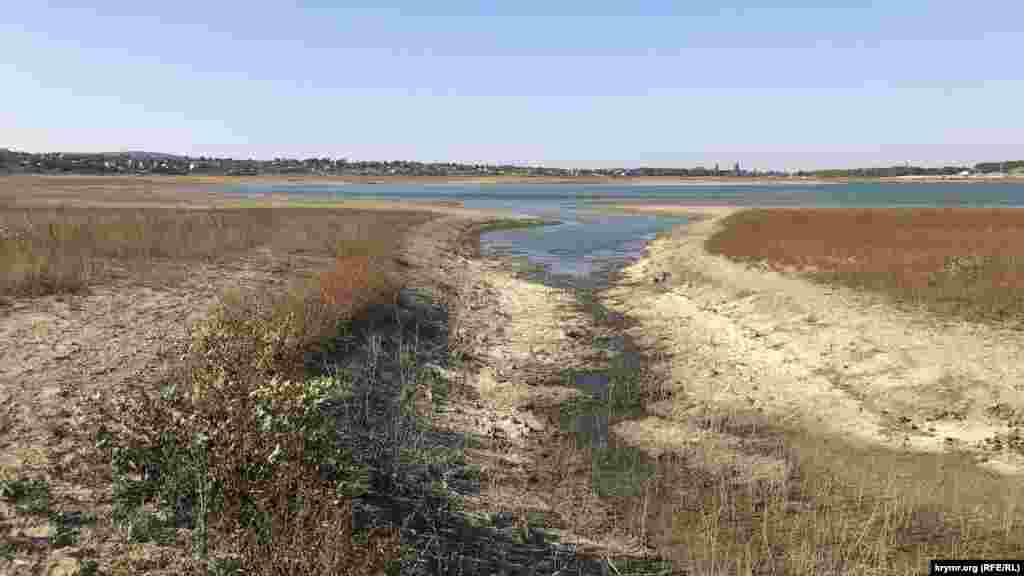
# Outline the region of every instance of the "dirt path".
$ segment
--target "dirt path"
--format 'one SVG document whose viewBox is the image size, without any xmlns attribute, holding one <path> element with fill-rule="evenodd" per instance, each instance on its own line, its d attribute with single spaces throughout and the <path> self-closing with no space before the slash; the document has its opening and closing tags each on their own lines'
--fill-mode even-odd
<svg viewBox="0 0 1024 576">
<path fill-rule="evenodd" d="M 794 423 L 824 434 L 836 434 L 870 444 L 924 452 L 968 451 L 987 467 L 1005 474 L 1024 473 L 1024 445 L 1020 433 L 1024 422 L 1024 334 L 976 324 L 945 322 L 929 316 L 896 310 L 875 296 L 817 284 L 800 278 L 742 265 L 707 253 L 702 246 L 730 208 L 650 209 L 683 211 L 703 218 L 652 243 L 647 256 L 625 270 L 623 283 L 605 295 L 608 306 L 641 322 L 634 335 L 639 342 L 666 350 L 679 398 L 651 407 L 660 417 L 625 427 L 622 432 L 644 442 L 659 438 L 692 441 L 695 433 L 681 423 L 705 405 L 728 410 L 757 410 L 777 421 Z"/>
</svg>

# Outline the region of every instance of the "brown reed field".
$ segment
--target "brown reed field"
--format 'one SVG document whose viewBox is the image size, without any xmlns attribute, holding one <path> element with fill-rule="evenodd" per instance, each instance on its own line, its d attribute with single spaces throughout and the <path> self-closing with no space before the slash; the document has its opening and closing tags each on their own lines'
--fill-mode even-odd
<svg viewBox="0 0 1024 576">
<path fill-rule="evenodd" d="M 819 280 L 882 293 L 900 303 L 966 319 L 1020 323 L 1024 315 L 1024 210 L 1006 209 L 936 208 L 890 208 L 882 209 L 762 209 L 741 211 L 724 218 L 722 230 L 707 241 L 708 251 L 743 261 L 763 263 L 775 268 L 802 271 Z"/>
</svg>

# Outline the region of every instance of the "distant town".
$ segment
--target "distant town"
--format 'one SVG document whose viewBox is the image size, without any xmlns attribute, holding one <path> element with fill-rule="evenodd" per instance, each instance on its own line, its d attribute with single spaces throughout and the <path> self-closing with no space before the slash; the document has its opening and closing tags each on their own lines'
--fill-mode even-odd
<svg viewBox="0 0 1024 576">
<path fill-rule="evenodd" d="M 427 163 L 401 160 L 387 161 L 359 161 L 325 158 L 259 160 L 184 156 L 147 152 L 93 153 L 69 153 L 65 152 L 29 153 L 0 148 L 0 174 L 90 174 L 103 175 L 126 174 L 142 175 L 151 174 L 180 175 L 241 176 L 281 175 L 344 176 L 486 177 L 490 176 L 549 177 L 673 177 L 684 178 L 739 177 L 761 178 L 770 177 L 865 178 L 914 177 L 1024 176 L 1024 160 L 979 163 L 972 166 L 921 167 L 908 164 L 888 167 L 819 170 L 811 171 L 747 170 L 736 163 L 730 167 L 659 168 L 655 167 L 623 168 L 563 168 L 535 166 L 447 163 Z"/>
</svg>

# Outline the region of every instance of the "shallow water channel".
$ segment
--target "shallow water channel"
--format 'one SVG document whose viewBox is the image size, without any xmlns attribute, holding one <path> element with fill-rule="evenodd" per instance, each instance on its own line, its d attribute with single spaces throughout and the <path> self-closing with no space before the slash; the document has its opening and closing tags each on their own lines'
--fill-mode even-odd
<svg viewBox="0 0 1024 576">
<path fill-rule="evenodd" d="M 645 482 L 657 472 L 657 462 L 638 449 L 618 440 L 610 431 L 618 422 L 643 416 L 641 382 L 650 375 L 645 373 L 647 358 L 626 333 L 630 320 L 602 306 L 598 295 L 614 282 L 620 269 L 644 255 L 645 245 L 658 234 L 686 222 L 686 218 L 599 214 L 569 209 L 561 211 L 529 214 L 559 219 L 560 224 L 491 232 L 481 236 L 481 254 L 510 258 L 522 262 L 520 269 L 526 279 L 573 292 L 582 311 L 591 315 L 598 329 L 607 336 L 594 342 L 594 348 L 611 351 L 611 360 L 605 366 L 565 373 L 564 378 L 582 392 L 584 399 L 560 406 L 558 419 L 564 430 L 571 432 L 576 447 L 590 451 L 593 487 L 599 495 L 635 505 L 643 493 Z"/>
<path fill-rule="evenodd" d="M 683 217 L 669 217 L 605 214 L 566 207 L 556 213 L 548 211 L 531 213 L 527 215 L 557 219 L 557 224 L 490 232 L 480 236 L 481 253 L 486 256 L 518 259 L 526 264 L 522 270 L 530 280 L 574 293 L 581 308 L 593 316 L 596 323 L 610 330 L 616 336 L 594 344 L 613 352 L 614 363 L 609 369 L 579 372 L 571 376 L 573 384 L 595 400 L 592 410 L 577 411 L 571 425 L 574 431 L 590 437 L 593 445 L 603 448 L 609 446 L 609 415 L 606 407 L 615 404 L 622 407 L 633 403 L 614 390 L 614 385 L 638 377 L 643 364 L 640 352 L 623 332 L 626 319 L 602 306 L 598 300 L 599 293 L 610 286 L 621 269 L 642 256 L 647 243 L 658 235 L 688 221 Z"/>
</svg>

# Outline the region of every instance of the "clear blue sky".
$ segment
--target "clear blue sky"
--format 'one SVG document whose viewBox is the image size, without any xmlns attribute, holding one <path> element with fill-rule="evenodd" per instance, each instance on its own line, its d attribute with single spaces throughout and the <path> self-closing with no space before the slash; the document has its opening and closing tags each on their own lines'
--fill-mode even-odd
<svg viewBox="0 0 1024 576">
<path fill-rule="evenodd" d="M 0 15 L 0 146 L 31 151 L 112 151 L 129 149 L 254 158 L 325 156 L 358 159 L 400 159 L 540 163 L 567 166 L 686 166 L 740 161 L 750 168 L 795 168 L 886 164 L 907 161 L 928 165 L 1024 157 L 1024 1 L 891 0 L 887 1 L 612 2 L 566 0 L 490 2 L 276 2 L 220 0 L 49 2 L 4 2 Z"/>
</svg>

